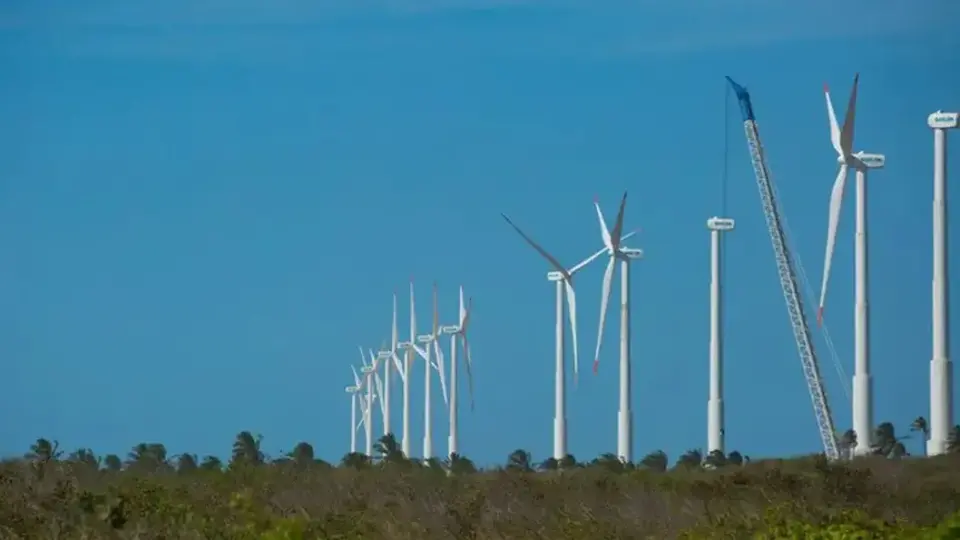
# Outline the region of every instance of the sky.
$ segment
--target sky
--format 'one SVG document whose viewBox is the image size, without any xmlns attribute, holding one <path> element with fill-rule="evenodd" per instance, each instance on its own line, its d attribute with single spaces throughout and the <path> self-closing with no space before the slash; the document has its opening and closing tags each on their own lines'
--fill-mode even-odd
<svg viewBox="0 0 960 540">
<path fill-rule="evenodd" d="M 726 446 L 756 458 L 819 452 L 820 441 L 780 288 L 735 100 L 726 87 L 725 74 L 749 88 L 795 251 L 809 279 L 806 311 L 813 316 L 822 270 L 829 192 L 836 172 L 822 90 L 829 83 L 841 116 L 854 73 L 861 72 L 856 148 L 888 155 L 886 168 L 869 176 L 871 352 L 876 422 L 890 421 L 905 433 L 914 417 L 929 414 L 932 139 L 925 117 L 936 109 L 960 110 L 959 33 L 960 4 L 950 1 L 805 1 L 448 0 L 278 1 L 13 0 L 0 6 L 0 147 L 0 354 L 4 366 L 0 455 L 21 455 L 38 436 L 58 440 L 62 448 L 124 454 L 138 442 L 163 442 L 170 452 L 227 455 L 236 432 L 262 433 L 264 450 L 275 457 L 305 439 L 322 459 L 337 460 L 349 450 L 349 365 L 359 363 L 357 346 L 378 348 L 390 336 L 391 294 L 399 292 L 401 337 L 408 332 L 408 280 L 416 282 L 418 331 L 428 331 L 431 283 L 438 283 L 441 324 L 456 324 L 458 285 L 473 299 L 470 333 L 476 396 L 473 413 L 461 379 L 460 451 L 484 465 L 501 463 L 518 447 L 543 460 L 552 452 L 554 292 L 545 262 L 499 217 L 502 211 L 570 267 L 602 246 L 595 197 L 612 221 L 620 196 L 628 191 L 625 229 L 642 228 L 628 244 L 646 253 L 631 269 L 634 457 L 662 448 L 672 457 L 707 444 L 709 216 L 726 214 L 738 223 L 725 242 Z M 611 307 L 598 374 L 592 374 L 603 259 L 577 274 L 581 380 L 568 388 L 569 450 L 581 460 L 616 451 L 618 310 Z M 841 222 L 825 318 L 843 371 L 853 373 L 853 216 L 851 188 Z M 850 402 L 820 330 L 813 332 L 837 429 L 851 426 Z M 423 362 L 416 363 L 412 380 L 412 431 L 416 456 L 421 449 Z M 446 452 L 447 415 L 438 403 L 434 416 L 436 454 Z M 400 385 L 393 392 L 393 426 L 400 427 Z M 949 160 L 960 164 L 960 141 L 949 150 Z M 914 436 L 907 449 L 920 453 L 921 441 Z"/>
</svg>

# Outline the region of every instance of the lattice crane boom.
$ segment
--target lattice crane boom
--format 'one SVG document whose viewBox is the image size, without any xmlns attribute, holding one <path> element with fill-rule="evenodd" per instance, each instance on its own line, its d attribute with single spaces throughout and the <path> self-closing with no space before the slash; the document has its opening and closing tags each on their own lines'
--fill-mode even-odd
<svg viewBox="0 0 960 540">
<path fill-rule="evenodd" d="M 840 453 L 832 416 L 823 384 L 818 362 L 804 310 L 791 254 L 788 248 L 775 193 L 769 174 L 760 137 L 749 94 L 746 89 L 727 77 L 728 81 L 737 95 L 743 118 L 743 124 L 769 234 L 773 246 L 780 281 L 804 374 L 812 402 L 825 454 L 830 461 L 840 459 Z"/>
</svg>

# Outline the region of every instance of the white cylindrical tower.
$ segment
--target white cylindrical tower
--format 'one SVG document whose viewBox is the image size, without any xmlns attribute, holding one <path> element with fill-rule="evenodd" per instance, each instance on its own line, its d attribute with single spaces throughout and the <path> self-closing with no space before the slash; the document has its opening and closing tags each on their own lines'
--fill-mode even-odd
<svg viewBox="0 0 960 540">
<path fill-rule="evenodd" d="M 556 285 L 555 369 L 555 404 L 553 456 L 558 462 L 567 456 L 567 440 L 566 417 L 564 356 L 565 352 L 565 314 L 563 305 L 565 292 L 562 276 L 557 276 L 552 272 L 547 278 L 555 281 Z"/>
<path fill-rule="evenodd" d="M 930 435 L 927 447 L 927 455 L 938 455 L 946 453 L 952 423 L 952 383 L 953 373 L 949 350 L 948 228 L 947 195 L 947 143 L 946 130 L 957 128 L 959 113 L 946 113 L 938 111 L 928 116 L 928 124 L 934 131 L 934 178 L 933 221 L 932 320 L 932 358 L 930 364 Z"/>
<path fill-rule="evenodd" d="M 454 332 L 451 336 L 451 342 L 449 390 L 449 423 L 448 446 L 448 457 L 453 454 L 459 453 L 458 446 L 458 401 L 457 388 L 458 384 L 457 379 L 457 341 L 458 335 Z"/>
<path fill-rule="evenodd" d="M 715 451 L 725 452 L 724 435 L 723 374 L 722 308 L 721 233 L 733 230 L 735 224 L 734 220 L 727 218 L 713 217 L 707 220 L 707 226 L 711 233 L 711 247 L 710 312 L 709 378 L 707 445 L 707 453 Z"/>
</svg>

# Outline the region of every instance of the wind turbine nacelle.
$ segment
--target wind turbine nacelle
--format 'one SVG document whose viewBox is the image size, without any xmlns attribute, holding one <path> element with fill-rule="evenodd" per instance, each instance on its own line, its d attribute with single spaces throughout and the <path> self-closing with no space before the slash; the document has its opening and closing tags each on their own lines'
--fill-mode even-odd
<svg viewBox="0 0 960 540">
<path fill-rule="evenodd" d="M 620 251 L 623 255 L 629 259 L 638 259 L 642 258 L 644 253 L 642 249 L 621 247 Z"/>
<path fill-rule="evenodd" d="M 561 281 L 565 278 L 562 273 L 558 271 L 552 271 L 547 273 L 547 277 L 548 281 L 554 282 Z"/>
<path fill-rule="evenodd" d="M 874 154 L 859 152 L 853 155 L 867 168 L 872 169 L 883 168 L 885 164 L 885 155 L 879 154 Z"/>
<path fill-rule="evenodd" d="M 388 359 L 392 357 L 392 352 L 388 350 L 386 351 L 379 351 L 377 354 L 377 358 L 383 360 L 384 360 Z"/>
<path fill-rule="evenodd" d="M 413 344 L 410 342 L 404 341 L 402 342 L 398 342 L 397 347 L 400 349 L 405 350 L 409 350 L 413 348 Z"/>
<path fill-rule="evenodd" d="M 449 326 L 444 326 L 440 328 L 441 333 L 446 334 L 456 334 L 460 330 L 459 326 L 455 325 L 451 325 Z"/>
<path fill-rule="evenodd" d="M 370 365 L 366 365 L 361 367 L 361 372 L 365 374 L 369 374 L 373 372 L 375 367 Z"/>
<path fill-rule="evenodd" d="M 960 123 L 960 113 L 951 113 L 938 111 L 931 114 L 928 118 L 928 124 L 931 128 L 938 129 L 948 129 L 957 128 Z"/>
<path fill-rule="evenodd" d="M 707 220 L 707 228 L 714 231 L 732 231 L 735 227 L 735 220 L 728 218 L 713 217 Z"/>
<path fill-rule="evenodd" d="M 428 334 L 426 335 L 417 336 L 417 341 L 420 343 L 428 343 L 432 341 L 433 337 L 433 336 Z"/>
<path fill-rule="evenodd" d="M 344 390 L 348 393 L 355 393 L 359 391 L 359 387 L 357 386 L 347 386 Z"/>
</svg>

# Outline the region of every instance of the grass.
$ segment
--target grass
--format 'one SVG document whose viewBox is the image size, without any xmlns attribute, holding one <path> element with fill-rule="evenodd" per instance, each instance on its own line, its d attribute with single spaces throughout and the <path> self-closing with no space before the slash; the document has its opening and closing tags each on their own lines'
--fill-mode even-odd
<svg viewBox="0 0 960 540">
<path fill-rule="evenodd" d="M 537 473 L 508 470 L 493 470 L 452 476 L 408 462 L 355 468 L 330 466 L 311 462 L 232 466 L 223 471 L 195 470 L 189 472 L 136 470 L 108 471 L 78 462 L 16 460 L 0 464 L 0 539 L 294 539 L 351 540 L 530 539 L 569 540 L 704 538 L 960 538 L 960 520 L 952 519 L 960 509 L 960 454 L 928 459 L 863 458 L 849 463 L 829 464 L 821 457 L 761 461 L 713 470 L 677 470 L 661 473 L 640 469 L 616 472 L 597 466 Z"/>
</svg>

